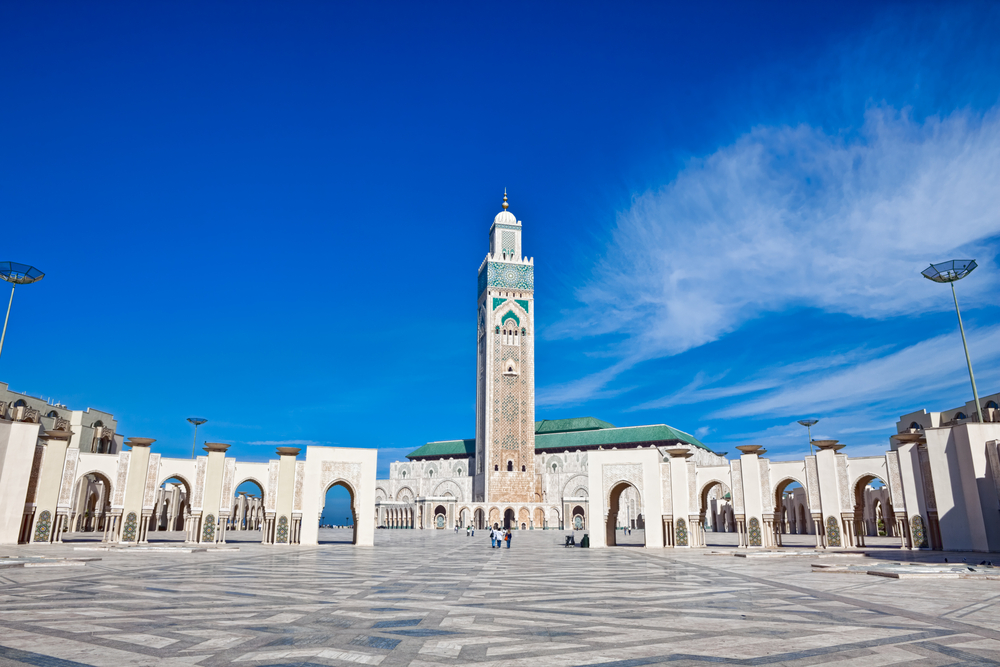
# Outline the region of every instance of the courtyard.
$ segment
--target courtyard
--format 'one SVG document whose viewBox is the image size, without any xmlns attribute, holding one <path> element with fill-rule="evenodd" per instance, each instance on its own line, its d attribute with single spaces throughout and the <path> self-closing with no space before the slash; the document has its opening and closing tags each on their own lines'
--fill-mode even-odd
<svg viewBox="0 0 1000 667">
<path fill-rule="evenodd" d="M 48 547 L 7 547 L 3 556 L 94 559 L 78 565 L 0 569 L 0 664 L 69 667 L 77 665 L 301 665 L 650 665 L 654 664 L 837 665 L 919 665 L 1000 664 L 1000 579 L 901 578 L 813 572 L 812 563 L 873 563 L 879 559 L 858 555 L 735 558 L 733 546 L 697 550 L 620 548 L 564 549 L 562 531 L 517 531 L 510 549 L 490 550 L 488 535 L 416 530 L 376 530 L 376 548 L 358 548 L 345 543 L 348 531 L 324 530 L 319 547 L 274 547 L 239 540 L 228 545 L 239 549 L 180 553 L 181 544 L 162 544 L 158 550 L 100 549 L 100 543 L 86 540 Z M 934 552 L 910 553 L 876 547 L 868 552 L 890 560 L 961 561 L 962 555 Z M 797 536 L 805 550 L 811 536 Z"/>
</svg>

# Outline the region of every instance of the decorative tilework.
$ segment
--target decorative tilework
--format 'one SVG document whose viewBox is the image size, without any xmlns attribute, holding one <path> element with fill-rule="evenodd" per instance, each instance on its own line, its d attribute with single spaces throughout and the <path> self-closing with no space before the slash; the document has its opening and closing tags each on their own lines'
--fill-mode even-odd
<svg viewBox="0 0 1000 667">
<path fill-rule="evenodd" d="M 40 514 L 37 523 L 34 538 L 34 542 L 48 542 L 51 529 L 51 514 L 47 509 Z"/>
<path fill-rule="evenodd" d="M 500 323 L 503 324 L 510 319 L 513 319 L 520 326 L 520 321 L 517 315 L 512 310 L 505 313 Z"/>
<path fill-rule="evenodd" d="M 838 520 L 833 516 L 829 516 L 827 519 L 827 545 L 833 547 L 841 547 L 841 539 Z"/>
<path fill-rule="evenodd" d="M 506 230 L 520 231 L 521 227 L 517 225 L 494 224 L 493 226 L 497 229 Z"/>
<path fill-rule="evenodd" d="M 288 521 L 287 517 L 283 515 L 278 520 L 276 532 L 276 539 L 277 543 L 284 544 L 288 543 Z"/>
<path fill-rule="evenodd" d="M 215 526 L 216 520 L 214 514 L 208 514 L 205 518 L 203 527 L 202 542 L 214 542 L 215 540 L 216 524 Z"/>
<path fill-rule="evenodd" d="M 502 244 L 502 251 L 506 253 L 509 257 L 514 255 L 516 241 L 516 233 L 511 231 L 501 231 Z"/>
<path fill-rule="evenodd" d="M 573 525 L 575 530 L 583 530 L 583 517 L 578 514 L 573 516 Z"/>
<path fill-rule="evenodd" d="M 917 514 L 912 516 L 910 521 L 912 542 L 913 546 L 917 548 L 926 548 L 928 544 L 924 523 L 921 515 Z"/>
<path fill-rule="evenodd" d="M 523 308 L 526 313 L 529 312 L 529 301 L 525 300 L 515 300 L 515 301 L 519 306 Z"/>
<path fill-rule="evenodd" d="M 499 262 L 488 262 L 479 275 L 479 295 L 488 286 L 502 289 L 533 290 L 533 266 L 529 264 L 519 264 Z"/>
<path fill-rule="evenodd" d="M 501 305 L 507 301 L 507 297 L 494 297 L 492 300 L 492 310 L 494 310 L 500 305 Z"/>
<path fill-rule="evenodd" d="M 137 533 L 138 523 L 136 512 L 130 512 L 127 516 L 123 527 L 122 538 L 122 542 L 135 542 Z"/>
<path fill-rule="evenodd" d="M 760 523 L 756 517 L 751 517 L 748 523 L 748 534 L 749 546 L 762 546 L 762 539 Z"/>
<path fill-rule="evenodd" d="M 675 525 L 675 545 L 681 547 L 688 546 L 688 532 L 685 519 L 681 518 L 677 518 Z"/>
</svg>

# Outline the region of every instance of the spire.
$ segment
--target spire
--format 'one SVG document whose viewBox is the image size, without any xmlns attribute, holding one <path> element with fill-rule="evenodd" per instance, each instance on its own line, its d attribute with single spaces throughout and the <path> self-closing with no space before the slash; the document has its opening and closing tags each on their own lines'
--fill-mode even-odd
<svg viewBox="0 0 1000 667">
<path fill-rule="evenodd" d="M 504 196 L 502 207 L 505 210 L 507 210 L 509 205 L 507 199 L 507 194 L 506 189 L 505 187 Z"/>
</svg>

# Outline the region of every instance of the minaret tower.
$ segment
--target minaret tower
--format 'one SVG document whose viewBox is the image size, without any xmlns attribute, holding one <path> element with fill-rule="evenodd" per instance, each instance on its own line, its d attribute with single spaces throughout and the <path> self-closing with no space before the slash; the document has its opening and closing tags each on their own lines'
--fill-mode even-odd
<svg viewBox="0 0 1000 667">
<path fill-rule="evenodd" d="M 522 225 L 508 209 L 506 190 L 501 212 L 496 215 L 490 230 L 490 250 L 479 269 L 478 280 L 478 323 L 476 466 L 474 497 L 477 502 L 538 502 L 534 464 L 534 352 L 533 260 L 521 256 Z"/>
</svg>

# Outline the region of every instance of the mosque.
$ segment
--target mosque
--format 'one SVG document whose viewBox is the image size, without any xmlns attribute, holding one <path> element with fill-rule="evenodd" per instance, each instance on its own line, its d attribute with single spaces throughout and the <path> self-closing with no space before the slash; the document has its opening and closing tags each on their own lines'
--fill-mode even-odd
<svg viewBox="0 0 1000 667">
<path fill-rule="evenodd" d="M 372 546 L 377 528 L 444 529 L 499 524 L 515 530 L 588 530 L 592 548 L 615 546 L 621 528 L 640 529 L 645 547 L 684 548 L 705 546 L 712 531 L 735 532 L 741 548 L 777 547 L 789 533 L 814 535 L 817 549 L 863 547 L 870 536 L 895 537 L 901 549 L 1000 552 L 1000 393 L 944 412 L 917 411 L 902 415 L 883 455 L 851 457 L 837 440 L 811 440 L 809 454 L 793 460 L 770 460 L 760 444 L 737 445 L 738 455 L 716 452 L 685 431 L 663 424 L 618 427 L 590 416 L 555 420 L 535 420 L 533 259 L 522 256 L 521 224 L 509 210 L 506 196 L 489 232 L 489 251 L 479 268 L 477 299 L 477 388 L 475 437 L 427 443 L 390 467 L 389 479 L 376 479 L 376 449 L 318 446 L 277 448 L 276 459 L 246 462 L 228 455 L 228 443 L 205 443 L 205 454 L 186 459 L 168 458 L 153 450 L 154 438 L 121 437 L 114 415 L 94 410 L 71 410 L 60 404 L 0 388 L 0 544 L 54 544 L 74 532 L 100 532 L 103 542 L 127 546 L 147 544 L 152 533 L 166 531 L 191 544 L 224 544 L 228 531 L 256 531 L 262 543 L 278 547 L 317 544 L 325 494 L 334 486 L 345 487 L 351 496 L 355 545 Z M 249 481 L 260 491 L 251 497 L 239 490 Z"/>
<path fill-rule="evenodd" d="M 587 529 L 589 511 L 588 452 L 655 447 L 665 456 L 668 449 L 682 448 L 691 453 L 693 461 L 703 465 L 724 465 L 726 456 L 712 451 L 691 434 L 664 424 L 619 427 L 592 417 L 535 421 L 534 322 L 534 259 L 522 256 L 522 223 L 509 210 L 507 194 L 489 230 L 489 251 L 479 267 L 477 297 L 477 397 L 475 438 L 430 442 L 407 455 L 407 461 L 391 463 L 389 479 L 376 481 L 377 525 L 395 528 L 435 528 L 495 525 L 525 529 Z M 644 523 L 642 500 L 634 490 L 627 490 L 618 522 L 620 527 L 641 528 Z M 725 514 L 725 499 L 713 497 L 721 513 Z"/>
</svg>

